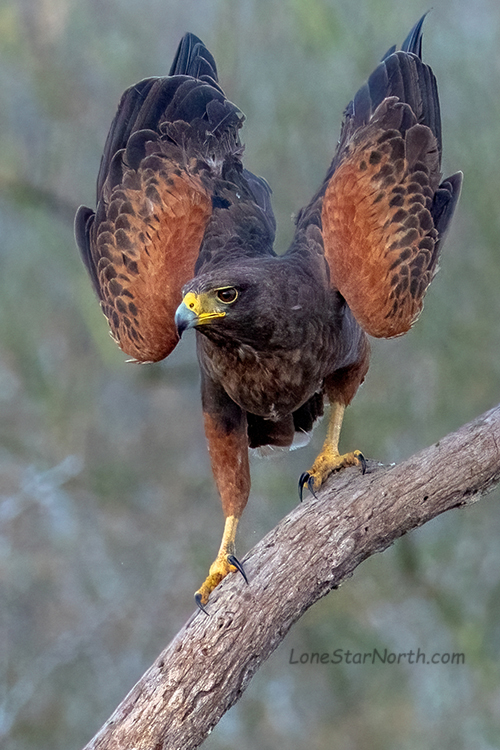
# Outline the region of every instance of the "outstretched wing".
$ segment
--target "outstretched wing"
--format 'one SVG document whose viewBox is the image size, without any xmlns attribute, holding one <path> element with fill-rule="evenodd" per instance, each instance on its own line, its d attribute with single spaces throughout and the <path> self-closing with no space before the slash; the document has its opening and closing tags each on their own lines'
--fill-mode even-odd
<svg viewBox="0 0 500 750">
<path fill-rule="evenodd" d="M 138 361 L 158 361 L 170 353 L 178 341 L 173 314 L 181 300 L 181 288 L 193 275 L 205 229 L 214 209 L 214 179 L 223 175 L 226 162 L 239 164 L 240 146 L 238 132 L 244 118 L 237 108 L 226 99 L 218 84 L 214 59 L 198 38 L 187 33 L 181 42 L 168 77 L 146 79 L 126 91 L 121 100 L 107 139 L 97 182 L 97 207 L 95 212 L 85 207 L 79 208 L 75 221 L 77 243 L 114 337 L 123 350 Z"/>
<path fill-rule="evenodd" d="M 379 337 L 391 337 L 407 332 L 420 313 L 425 292 L 436 272 L 440 247 L 458 200 L 462 177 L 461 172 L 441 182 L 441 124 L 436 80 L 430 68 L 421 61 L 422 17 L 407 37 L 401 51 L 390 50 L 347 108 L 337 151 L 324 183 L 308 208 L 299 214 L 299 225 L 309 220 L 314 208 L 320 209 L 325 256 L 329 264 L 332 282 L 344 297 L 357 320 L 367 333 Z"/>
</svg>

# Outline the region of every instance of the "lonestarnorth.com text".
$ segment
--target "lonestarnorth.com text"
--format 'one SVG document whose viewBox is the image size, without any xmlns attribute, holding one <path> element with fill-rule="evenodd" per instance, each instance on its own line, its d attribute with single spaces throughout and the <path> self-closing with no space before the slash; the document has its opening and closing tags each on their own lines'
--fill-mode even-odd
<svg viewBox="0 0 500 750">
<path fill-rule="evenodd" d="M 411 649 L 405 652 L 393 652 L 386 649 L 380 651 L 375 648 L 371 651 L 365 652 L 355 652 L 338 648 L 331 652 L 303 652 L 299 654 L 292 648 L 290 654 L 289 663 L 305 665 L 322 664 L 351 664 L 364 665 L 387 664 L 391 665 L 398 664 L 407 664 L 414 665 L 418 664 L 447 665 L 465 665 L 465 654 L 460 652 L 441 652 L 427 653 L 419 648 L 415 651 Z"/>
</svg>

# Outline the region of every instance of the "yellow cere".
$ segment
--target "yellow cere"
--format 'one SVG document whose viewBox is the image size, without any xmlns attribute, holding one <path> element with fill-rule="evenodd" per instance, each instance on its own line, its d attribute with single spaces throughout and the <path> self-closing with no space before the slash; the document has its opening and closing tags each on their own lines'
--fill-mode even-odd
<svg viewBox="0 0 500 750">
<path fill-rule="evenodd" d="M 198 319 L 197 324 L 198 325 L 205 323 L 217 318 L 224 317 L 227 313 L 214 306 L 214 297 L 209 294 L 205 293 L 198 295 L 192 292 L 188 292 L 184 297 L 183 302 L 188 309 L 195 313 Z"/>
</svg>

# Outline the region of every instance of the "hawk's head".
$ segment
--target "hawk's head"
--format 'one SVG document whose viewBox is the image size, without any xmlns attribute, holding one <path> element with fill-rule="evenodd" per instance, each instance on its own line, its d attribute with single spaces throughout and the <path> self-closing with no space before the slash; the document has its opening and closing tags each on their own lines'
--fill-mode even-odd
<svg viewBox="0 0 500 750">
<path fill-rule="evenodd" d="M 175 322 L 179 336 L 188 328 L 199 327 L 218 319 L 224 318 L 240 295 L 237 286 L 226 285 L 221 287 L 213 288 L 203 292 L 190 291 L 186 293 L 181 304 L 177 309 L 175 316 Z"/>
<path fill-rule="evenodd" d="M 195 328 L 209 338 L 248 344 L 257 348 L 275 346 L 287 348 L 299 345 L 307 327 L 307 321 L 311 315 L 317 318 L 327 307 L 322 295 L 315 290 L 313 278 L 307 278 L 290 264 L 279 263 L 276 259 L 260 259 L 257 264 L 247 258 L 245 263 L 201 274 L 186 285 L 183 290 L 183 300 L 175 313 L 175 322 L 179 335 L 189 328 Z"/>
</svg>

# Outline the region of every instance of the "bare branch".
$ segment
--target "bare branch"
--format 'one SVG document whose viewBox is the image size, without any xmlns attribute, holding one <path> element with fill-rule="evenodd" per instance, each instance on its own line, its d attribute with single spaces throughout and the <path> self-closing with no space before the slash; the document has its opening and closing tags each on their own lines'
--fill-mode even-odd
<svg viewBox="0 0 500 750">
<path fill-rule="evenodd" d="M 500 481 L 500 405 L 460 429 L 399 465 L 384 468 L 370 461 L 368 473 L 362 477 L 356 469 L 346 470 L 330 481 L 317 499 L 310 499 L 297 507 L 250 552 L 244 561 L 250 584 L 246 586 L 241 576 L 234 575 L 225 580 L 212 596 L 209 605 L 210 617 L 200 613 L 192 617 L 129 694 L 85 750 L 180 750 L 197 748 L 222 716 L 241 696 L 255 672 L 281 642 L 290 628 L 311 605 L 345 580 L 364 559 L 388 547 L 394 540 L 443 512 L 475 501 Z"/>
</svg>

